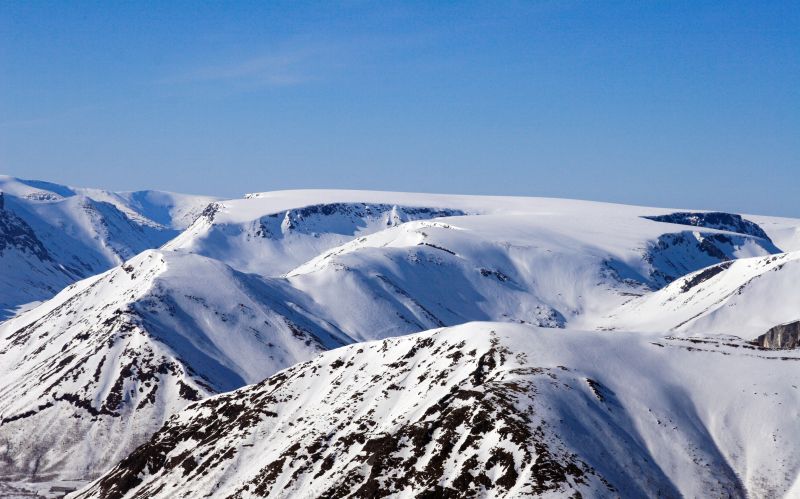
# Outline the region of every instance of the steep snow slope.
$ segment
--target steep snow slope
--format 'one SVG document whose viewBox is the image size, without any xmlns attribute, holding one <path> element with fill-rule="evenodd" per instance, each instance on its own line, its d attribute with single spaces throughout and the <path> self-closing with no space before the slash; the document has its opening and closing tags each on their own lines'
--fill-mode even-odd
<svg viewBox="0 0 800 499">
<path fill-rule="evenodd" d="M 797 494 L 800 468 L 800 394 L 793 380 L 800 357 L 795 354 L 778 356 L 729 337 L 678 339 L 637 334 L 565 331 L 496 323 L 471 323 L 462 326 L 338 349 L 279 373 L 258 384 L 200 402 L 173 416 L 152 439 L 75 497 L 131 498 L 228 497 L 372 497 L 389 494 L 395 497 L 448 496 L 517 497 L 531 495 L 550 497 L 773 497 Z"/>
<path fill-rule="evenodd" d="M 151 190 L 139 191 L 112 192 L 93 189 L 80 189 L 88 196 L 98 200 L 103 200 L 113 204 L 132 218 L 140 217 L 171 229 L 182 230 L 191 225 L 207 206 L 219 199 L 214 197 L 193 195 Z"/>
<path fill-rule="evenodd" d="M 630 301 L 608 315 L 598 323 L 603 328 L 648 331 L 677 331 L 691 333 L 714 333 L 733 334 L 750 339 L 757 337 L 776 325 L 800 319 L 800 293 L 797 288 L 800 277 L 800 252 L 795 251 L 767 257 L 741 259 L 716 265 L 688 275 L 653 293 Z"/>
<path fill-rule="evenodd" d="M 152 192 L 118 194 L 94 189 L 84 189 L 0 176 L 0 320 L 12 315 L 17 307 L 23 304 L 48 298 L 70 283 L 106 270 L 146 249 L 159 246 L 176 235 L 179 229 L 185 227 L 212 199 L 204 197 Z"/>
<path fill-rule="evenodd" d="M 106 273 L 76 283 L 37 308 L 0 325 L 0 452 L 0 478 L 29 477 L 85 478 L 99 472 L 131 451 L 161 425 L 167 416 L 191 401 L 260 380 L 277 370 L 352 340 L 296 307 L 285 296 L 280 286 L 255 276 L 241 274 L 218 262 L 201 256 L 151 250 Z"/>
</svg>

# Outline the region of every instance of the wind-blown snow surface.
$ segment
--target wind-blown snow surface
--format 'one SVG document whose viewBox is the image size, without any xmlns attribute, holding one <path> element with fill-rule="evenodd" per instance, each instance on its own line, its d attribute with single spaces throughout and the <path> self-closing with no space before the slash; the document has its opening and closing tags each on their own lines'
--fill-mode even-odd
<svg viewBox="0 0 800 499">
<path fill-rule="evenodd" d="M 0 175 L 0 320 L 14 314 L 16 308 L 27 303 L 46 299 L 77 280 L 102 272 L 147 249 L 160 246 L 192 222 L 214 198 L 151 191 L 116 193 L 93 189 L 76 188 L 45 182 L 18 179 Z"/>
<path fill-rule="evenodd" d="M 200 402 L 173 416 L 154 437 L 105 475 L 73 498 L 277 497 L 476 496 L 619 497 L 771 497 L 800 493 L 798 478 L 800 467 L 800 393 L 793 378 L 800 360 L 797 354 L 766 352 L 733 338 L 723 336 L 683 339 L 631 333 L 577 332 L 502 323 L 471 323 L 466 325 L 342 348 L 286 370 L 258 384 Z"/>
</svg>

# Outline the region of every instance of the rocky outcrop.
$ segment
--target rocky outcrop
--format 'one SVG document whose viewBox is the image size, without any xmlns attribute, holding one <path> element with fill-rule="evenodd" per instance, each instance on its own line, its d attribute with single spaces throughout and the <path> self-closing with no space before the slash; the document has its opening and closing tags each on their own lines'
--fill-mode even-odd
<svg viewBox="0 0 800 499">
<path fill-rule="evenodd" d="M 3 209 L 3 198 L 1 192 L 0 194 L 0 234 L 0 256 L 4 256 L 5 251 L 15 249 L 23 253 L 29 254 L 42 261 L 52 261 L 52 258 L 43 244 L 29 224 L 22 219 L 11 212 Z"/>
<path fill-rule="evenodd" d="M 767 332 L 756 339 L 755 343 L 763 348 L 772 349 L 792 349 L 800 347 L 800 321 L 796 321 L 788 323 L 777 325 L 768 330 Z"/>
<path fill-rule="evenodd" d="M 376 228 L 393 227 L 409 221 L 467 215 L 463 210 L 366 203 L 326 203 L 307 206 L 267 215 L 259 220 L 256 236 L 267 238 L 281 238 L 290 232 L 312 235 L 325 232 L 339 233 L 349 235 L 362 231 L 372 223 Z"/>
<path fill-rule="evenodd" d="M 649 216 L 642 217 L 650 220 L 669 223 L 722 230 L 759 237 L 766 240 L 771 241 L 769 237 L 758 224 L 742 218 L 741 215 L 721 212 L 678 212 L 667 215 Z"/>
<path fill-rule="evenodd" d="M 676 233 L 667 233 L 648 243 L 642 258 L 651 266 L 649 283 L 659 289 L 679 278 L 704 268 L 735 260 L 740 257 L 742 249 L 746 247 L 759 247 L 758 251 L 764 255 L 779 253 L 778 249 L 768 240 L 744 234 L 728 234 L 703 231 L 684 231 Z"/>
</svg>

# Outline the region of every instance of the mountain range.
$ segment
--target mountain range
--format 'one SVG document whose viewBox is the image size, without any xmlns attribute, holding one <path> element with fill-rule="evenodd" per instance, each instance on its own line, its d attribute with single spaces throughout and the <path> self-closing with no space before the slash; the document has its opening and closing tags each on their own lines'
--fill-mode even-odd
<svg viewBox="0 0 800 499">
<path fill-rule="evenodd" d="M 655 208 L 563 199 L 319 190 L 264 192 L 232 200 L 149 191 L 118 193 L 0 177 L 0 299 L 6 319 L 0 326 L 0 476 L 10 491 L 87 486 L 73 497 L 358 497 L 397 496 L 763 497 L 800 493 L 795 453 L 800 435 L 794 419 L 800 402 L 791 374 L 797 354 L 771 348 L 785 341 L 758 339 L 769 330 L 800 320 L 796 283 L 800 250 L 800 220 L 697 210 Z"/>
</svg>

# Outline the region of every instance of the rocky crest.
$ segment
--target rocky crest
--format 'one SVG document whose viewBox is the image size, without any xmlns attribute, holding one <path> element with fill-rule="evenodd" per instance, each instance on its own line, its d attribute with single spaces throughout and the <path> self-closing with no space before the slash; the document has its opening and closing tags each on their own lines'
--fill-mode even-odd
<svg viewBox="0 0 800 499">
<path fill-rule="evenodd" d="M 642 217 L 650 220 L 675 224 L 722 230 L 749 235 L 761 238 L 771 242 L 770 238 L 762 228 L 757 224 L 751 221 L 744 219 L 741 215 L 722 212 L 678 212 L 666 215 L 646 216 Z"/>
</svg>

